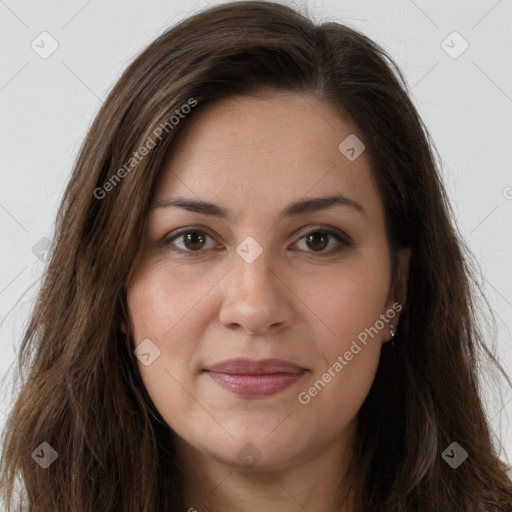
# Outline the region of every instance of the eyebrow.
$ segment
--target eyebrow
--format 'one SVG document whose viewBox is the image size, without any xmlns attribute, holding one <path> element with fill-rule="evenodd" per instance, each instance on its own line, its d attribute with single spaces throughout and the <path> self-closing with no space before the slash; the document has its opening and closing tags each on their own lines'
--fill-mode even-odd
<svg viewBox="0 0 512 512">
<path fill-rule="evenodd" d="M 365 211 L 360 204 L 340 194 L 330 195 L 332 196 L 303 199 L 293 202 L 280 212 L 279 218 L 293 217 L 330 208 L 336 205 L 348 206 L 361 213 L 367 215 Z M 153 204 L 151 209 L 174 207 L 179 207 L 194 212 L 224 219 L 228 219 L 232 214 L 229 210 L 218 205 L 212 203 L 186 198 L 178 197 L 161 200 Z"/>
</svg>

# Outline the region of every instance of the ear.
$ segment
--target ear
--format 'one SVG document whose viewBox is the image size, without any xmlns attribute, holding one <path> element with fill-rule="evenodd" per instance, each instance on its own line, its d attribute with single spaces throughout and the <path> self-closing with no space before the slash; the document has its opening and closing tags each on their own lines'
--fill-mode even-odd
<svg viewBox="0 0 512 512">
<path fill-rule="evenodd" d="M 123 334 L 127 335 L 127 328 L 126 324 L 124 320 L 123 319 L 120 323 L 120 328 Z"/>
<path fill-rule="evenodd" d="M 393 324 L 395 333 L 399 330 L 399 321 L 401 312 L 403 309 L 407 296 L 407 287 L 409 272 L 411 255 L 412 251 L 410 247 L 406 247 L 399 250 L 397 254 L 397 264 L 396 275 L 392 276 L 393 282 L 392 286 L 390 288 L 390 292 L 386 306 L 386 311 L 394 312 L 393 318 L 389 320 L 389 325 Z M 386 341 L 391 341 L 392 337 L 389 330 L 384 337 Z"/>
</svg>

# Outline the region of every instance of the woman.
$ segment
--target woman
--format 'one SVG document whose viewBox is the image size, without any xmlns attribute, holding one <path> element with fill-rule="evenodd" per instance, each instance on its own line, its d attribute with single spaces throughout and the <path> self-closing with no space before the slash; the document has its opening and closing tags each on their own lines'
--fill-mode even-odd
<svg viewBox="0 0 512 512">
<path fill-rule="evenodd" d="M 401 73 L 380 47 L 357 32 L 336 22 L 316 25 L 288 7 L 264 1 L 219 5 L 187 19 L 158 38 L 127 69 L 100 110 L 83 145 L 59 211 L 51 261 L 19 354 L 28 376 L 11 412 L 4 436 L 1 482 L 9 512 L 20 482 L 30 511 L 234 511 L 453 511 L 512 510 L 512 485 L 499 458 L 479 394 L 477 366 L 484 355 L 504 371 L 483 343 L 476 322 L 469 260 L 453 226 L 449 207 L 433 156 L 433 144 L 407 93 Z"/>
</svg>

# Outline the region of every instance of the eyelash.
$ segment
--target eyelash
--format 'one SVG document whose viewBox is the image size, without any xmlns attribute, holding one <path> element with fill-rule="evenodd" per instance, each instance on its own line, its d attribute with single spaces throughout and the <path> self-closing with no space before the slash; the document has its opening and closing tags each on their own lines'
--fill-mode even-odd
<svg viewBox="0 0 512 512">
<path fill-rule="evenodd" d="M 299 241 L 313 234 L 320 233 L 327 235 L 336 239 L 341 244 L 337 247 L 328 251 L 323 250 L 319 251 L 305 251 L 305 252 L 324 257 L 334 254 L 346 247 L 351 247 L 353 244 L 352 240 L 347 236 L 339 233 L 329 228 L 316 228 L 306 233 L 299 238 Z M 170 247 L 173 241 L 182 237 L 186 234 L 193 232 L 199 233 L 207 236 L 213 239 L 213 237 L 203 230 L 194 228 L 187 228 L 167 238 L 163 242 L 164 246 L 171 252 L 188 257 L 196 257 L 206 250 L 200 249 L 195 251 L 180 249 L 182 248 L 172 249 Z"/>
</svg>

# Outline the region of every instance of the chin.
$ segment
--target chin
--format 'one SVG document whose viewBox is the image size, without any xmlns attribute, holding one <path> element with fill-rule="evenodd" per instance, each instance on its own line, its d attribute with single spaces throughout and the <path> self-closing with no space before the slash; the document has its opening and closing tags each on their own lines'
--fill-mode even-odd
<svg viewBox="0 0 512 512">
<path fill-rule="evenodd" d="M 203 447 L 211 456 L 225 464 L 240 469 L 244 468 L 251 471 L 276 471 L 285 469 L 294 464 L 295 459 L 298 459 L 304 451 L 304 446 L 302 442 L 287 435 L 274 436 L 271 440 L 267 432 L 262 432 L 261 430 L 253 435 L 247 435 L 241 436 L 235 439 L 231 439 L 226 443 L 220 443 L 215 446 Z M 225 448 L 219 450 L 218 447 Z"/>
</svg>

